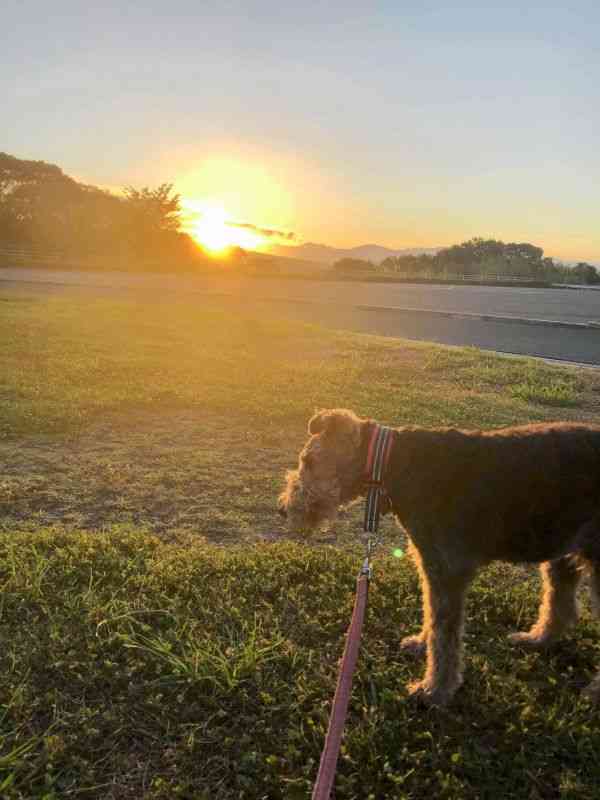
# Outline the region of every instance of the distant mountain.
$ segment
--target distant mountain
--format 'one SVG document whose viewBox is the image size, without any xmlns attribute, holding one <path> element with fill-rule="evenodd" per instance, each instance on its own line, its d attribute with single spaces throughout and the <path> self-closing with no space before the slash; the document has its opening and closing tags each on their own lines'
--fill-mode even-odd
<svg viewBox="0 0 600 800">
<path fill-rule="evenodd" d="M 330 266 L 341 258 L 356 258 L 370 261 L 377 264 L 388 257 L 407 255 L 435 254 L 441 248 L 408 248 L 395 250 L 374 244 L 368 244 L 351 248 L 337 248 L 326 245 L 314 243 L 307 243 L 299 246 L 279 245 L 273 245 L 268 249 L 271 254 L 290 258 L 294 258 Z"/>
</svg>

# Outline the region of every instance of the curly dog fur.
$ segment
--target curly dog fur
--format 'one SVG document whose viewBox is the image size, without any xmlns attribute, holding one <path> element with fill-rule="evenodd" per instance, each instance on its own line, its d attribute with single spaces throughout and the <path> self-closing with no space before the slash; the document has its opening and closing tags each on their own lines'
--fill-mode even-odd
<svg viewBox="0 0 600 800">
<path fill-rule="evenodd" d="M 423 624 L 420 633 L 402 641 L 404 651 L 427 655 L 425 677 L 410 687 L 411 693 L 431 705 L 446 705 L 461 682 L 465 591 L 479 568 L 495 560 L 541 563 L 543 590 L 538 619 L 530 631 L 513 634 L 510 640 L 526 647 L 543 648 L 555 641 L 577 619 L 576 590 L 584 566 L 589 572 L 594 609 L 600 615 L 600 426 L 564 423 L 521 426 L 490 431 L 473 431 L 408 427 L 398 428 L 384 484 L 391 501 L 392 512 L 410 536 L 412 555 L 420 575 L 423 598 Z M 342 408 L 317 413 L 309 423 L 310 438 L 301 452 L 298 469 L 288 473 L 278 508 L 297 530 L 313 529 L 337 514 L 338 508 L 363 495 L 368 442 L 373 422 Z M 600 703 L 600 672 L 584 691 L 589 699 Z"/>
</svg>

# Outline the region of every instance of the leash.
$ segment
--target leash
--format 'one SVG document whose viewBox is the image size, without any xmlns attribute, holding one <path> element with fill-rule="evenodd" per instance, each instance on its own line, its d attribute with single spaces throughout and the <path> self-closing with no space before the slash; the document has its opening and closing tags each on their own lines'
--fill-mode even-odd
<svg viewBox="0 0 600 800">
<path fill-rule="evenodd" d="M 369 443 L 365 482 L 368 487 L 363 528 L 366 535 L 364 560 L 357 578 L 356 594 L 352 618 L 348 629 L 329 721 L 328 729 L 317 775 L 312 794 L 312 800 L 329 800 L 333 786 L 343 731 L 351 692 L 352 680 L 358 657 L 361 635 L 367 607 L 369 582 L 372 576 L 372 569 L 370 561 L 379 542 L 378 530 L 382 499 L 390 503 L 382 481 L 393 444 L 394 435 L 391 429 L 383 426 L 375 425 Z"/>
<path fill-rule="evenodd" d="M 353 673 L 357 662 L 361 635 L 367 604 L 370 566 L 365 574 L 364 564 L 357 580 L 356 596 L 352 618 L 348 631 L 326 737 L 318 772 L 312 795 L 312 800 L 329 800 L 334 780 L 346 715 L 350 697 Z"/>
</svg>

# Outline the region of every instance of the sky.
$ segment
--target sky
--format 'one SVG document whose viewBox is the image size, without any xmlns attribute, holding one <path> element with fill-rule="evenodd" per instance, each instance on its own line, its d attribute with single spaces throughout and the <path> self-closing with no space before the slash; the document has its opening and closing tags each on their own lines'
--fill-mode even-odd
<svg viewBox="0 0 600 800">
<path fill-rule="evenodd" d="M 285 232 L 294 242 L 317 241 L 344 248 L 372 242 L 391 247 L 444 246 L 476 236 L 534 242 L 557 258 L 600 261 L 600 4 L 593 2 L 389 2 L 227 2 L 104 2 L 93 5 L 69 0 L 4 0 L 0 36 L 0 149 L 19 157 L 51 161 L 82 181 L 112 188 L 173 183 L 195 214 L 219 208 L 237 223 Z"/>
</svg>

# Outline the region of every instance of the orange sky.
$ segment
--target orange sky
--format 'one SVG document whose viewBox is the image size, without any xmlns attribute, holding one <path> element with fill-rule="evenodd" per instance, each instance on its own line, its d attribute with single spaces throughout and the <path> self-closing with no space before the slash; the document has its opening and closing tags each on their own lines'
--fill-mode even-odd
<svg viewBox="0 0 600 800">
<path fill-rule="evenodd" d="M 509 0 L 502 3 L 365 3 L 352 0 L 288 4 L 235 0 L 210 4 L 187 0 L 171 5 L 124 6 L 114 0 L 94 5 L 55 0 L 51 14 L 31 14 L 30 3 L 10 3 L 3 10 L 3 27 L 11 33 L 2 42 L 0 84 L 3 107 L 2 149 L 18 157 L 47 160 L 97 185 L 153 186 L 173 181 L 191 211 L 209 208 L 243 225 L 294 232 L 298 239 L 345 247 L 372 242 L 390 247 L 443 246 L 477 236 L 533 242 L 555 257 L 600 262 L 599 198 L 600 62 L 600 4 L 587 0 L 575 4 Z"/>
<path fill-rule="evenodd" d="M 533 205 L 527 193 L 508 197 L 507 184 L 519 177 L 508 173 L 484 175 L 478 180 L 463 179 L 452 186 L 444 186 L 432 178 L 416 186 L 408 182 L 380 191 L 360 192 L 354 184 L 346 185 L 328 171 L 326 165 L 296 156 L 272 153 L 229 142 L 214 146 L 214 155 L 197 158 L 194 153 L 179 154 L 175 187 L 182 195 L 187 228 L 192 234 L 204 218 L 244 223 L 246 227 L 233 229 L 233 242 L 245 247 L 264 249 L 270 241 L 282 244 L 298 244 L 310 240 L 344 248 L 373 242 L 392 248 L 446 246 L 478 235 L 514 241 L 529 241 L 544 247 L 546 254 L 559 258 L 596 260 L 600 253 L 600 236 L 591 207 L 587 212 L 569 202 L 573 176 L 564 176 L 565 194 L 551 195 Z M 261 237 L 260 230 L 281 231 L 282 236 Z M 528 170 L 531 181 L 540 180 L 533 170 Z"/>
</svg>

